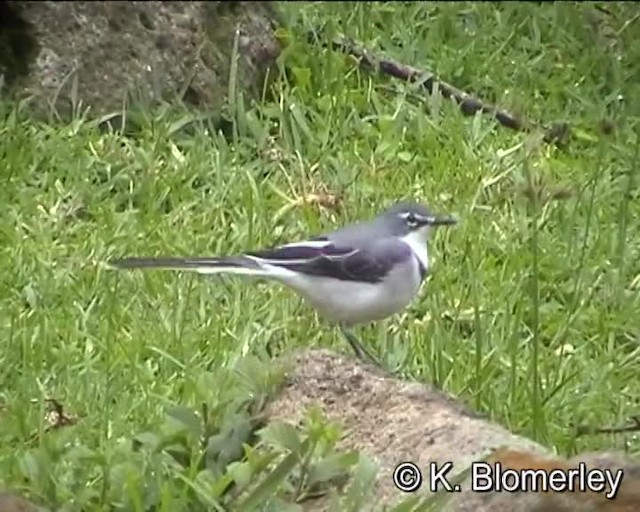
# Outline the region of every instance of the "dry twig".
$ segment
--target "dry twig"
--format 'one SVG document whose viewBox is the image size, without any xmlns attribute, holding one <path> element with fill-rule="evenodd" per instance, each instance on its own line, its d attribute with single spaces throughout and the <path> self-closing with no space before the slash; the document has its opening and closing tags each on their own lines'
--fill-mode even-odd
<svg viewBox="0 0 640 512">
<path fill-rule="evenodd" d="M 631 424 L 621 426 L 605 427 L 594 427 L 586 425 L 578 425 L 576 428 L 576 436 L 592 435 L 599 434 L 613 434 L 633 432 L 640 432 L 640 415 L 637 415 L 630 418 Z"/>
<path fill-rule="evenodd" d="M 322 41 L 316 32 L 311 31 L 308 36 L 310 42 L 339 51 L 352 56 L 359 60 L 360 65 L 367 70 L 384 74 L 419 85 L 427 94 L 431 94 L 436 88 L 443 97 L 455 100 L 464 116 L 471 116 L 479 112 L 493 116 L 501 125 L 517 131 L 531 131 L 542 128 L 544 132 L 543 140 L 547 143 L 553 143 L 560 147 L 565 146 L 568 141 L 570 128 L 566 122 L 555 123 L 546 128 L 518 117 L 512 113 L 485 102 L 454 86 L 436 77 L 434 73 L 416 68 L 399 62 L 388 57 L 377 56 L 368 51 L 361 45 L 343 36 L 337 37 L 329 43 Z"/>
</svg>

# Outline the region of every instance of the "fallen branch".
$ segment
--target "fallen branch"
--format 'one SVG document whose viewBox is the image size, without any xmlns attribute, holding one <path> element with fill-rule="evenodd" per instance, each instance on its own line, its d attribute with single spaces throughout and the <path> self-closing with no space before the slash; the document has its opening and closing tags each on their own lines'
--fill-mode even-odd
<svg viewBox="0 0 640 512">
<path fill-rule="evenodd" d="M 640 432 L 640 415 L 630 417 L 631 424 L 622 426 L 604 427 L 594 427 L 586 425 L 578 425 L 576 428 L 576 436 L 603 434 L 613 434 L 635 432 Z"/>
<path fill-rule="evenodd" d="M 555 123 L 546 128 L 538 124 L 522 119 L 511 113 L 481 100 L 458 88 L 436 77 L 434 73 L 418 69 L 402 63 L 388 57 L 374 55 L 363 47 L 346 37 L 340 36 L 327 43 L 321 40 L 317 33 L 312 31 L 308 34 L 308 38 L 311 43 L 331 48 L 354 57 L 359 60 L 360 65 L 367 70 L 384 74 L 418 85 L 430 95 L 436 89 L 444 98 L 456 100 L 463 115 L 471 116 L 479 112 L 493 116 L 501 125 L 517 131 L 530 132 L 540 128 L 544 130 L 543 141 L 549 143 L 553 143 L 559 147 L 564 147 L 568 141 L 570 128 L 567 122 Z"/>
</svg>

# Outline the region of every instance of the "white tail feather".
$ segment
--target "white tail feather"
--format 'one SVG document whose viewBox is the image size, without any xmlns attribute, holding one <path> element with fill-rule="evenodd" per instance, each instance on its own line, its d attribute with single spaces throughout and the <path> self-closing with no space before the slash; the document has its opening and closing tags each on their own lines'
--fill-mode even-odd
<svg viewBox="0 0 640 512">
<path fill-rule="evenodd" d="M 233 266 L 219 266 L 215 267 L 205 266 L 201 266 L 197 267 L 194 267 L 190 269 L 179 268 L 176 270 L 192 270 L 201 274 L 215 274 L 224 273 L 240 275 L 263 276 L 267 276 L 270 274 L 267 270 L 260 268 L 252 268 Z"/>
</svg>

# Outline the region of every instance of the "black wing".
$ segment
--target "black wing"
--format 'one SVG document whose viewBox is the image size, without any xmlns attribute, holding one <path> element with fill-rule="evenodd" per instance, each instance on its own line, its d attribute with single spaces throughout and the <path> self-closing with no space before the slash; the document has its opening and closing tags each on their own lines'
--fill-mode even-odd
<svg viewBox="0 0 640 512">
<path fill-rule="evenodd" d="M 309 275 L 335 278 L 344 281 L 352 281 L 372 283 L 378 283 L 387 275 L 398 258 L 398 248 L 405 257 L 409 247 L 398 246 L 389 251 L 381 251 L 383 244 L 375 245 L 368 249 L 355 249 L 351 247 L 336 245 L 329 241 L 316 240 L 287 245 L 271 249 L 248 253 L 246 255 L 257 259 L 261 262 Z"/>
</svg>

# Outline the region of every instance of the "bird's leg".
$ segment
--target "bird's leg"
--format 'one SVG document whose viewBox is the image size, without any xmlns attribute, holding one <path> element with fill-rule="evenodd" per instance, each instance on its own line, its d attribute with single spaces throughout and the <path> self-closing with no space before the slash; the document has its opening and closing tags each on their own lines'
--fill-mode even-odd
<svg viewBox="0 0 640 512">
<path fill-rule="evenodd" d="M 380 366 L 380 363 L 375 356 L 374 356 L 363 346 L 352 332 L 347 329 L 344 325 L 340 325 L 340 330 L 343 335 L 347 341 L 353 349 L 357 357 L 362 360 L 368 360 L 376 365 Z"/>
</svg>

